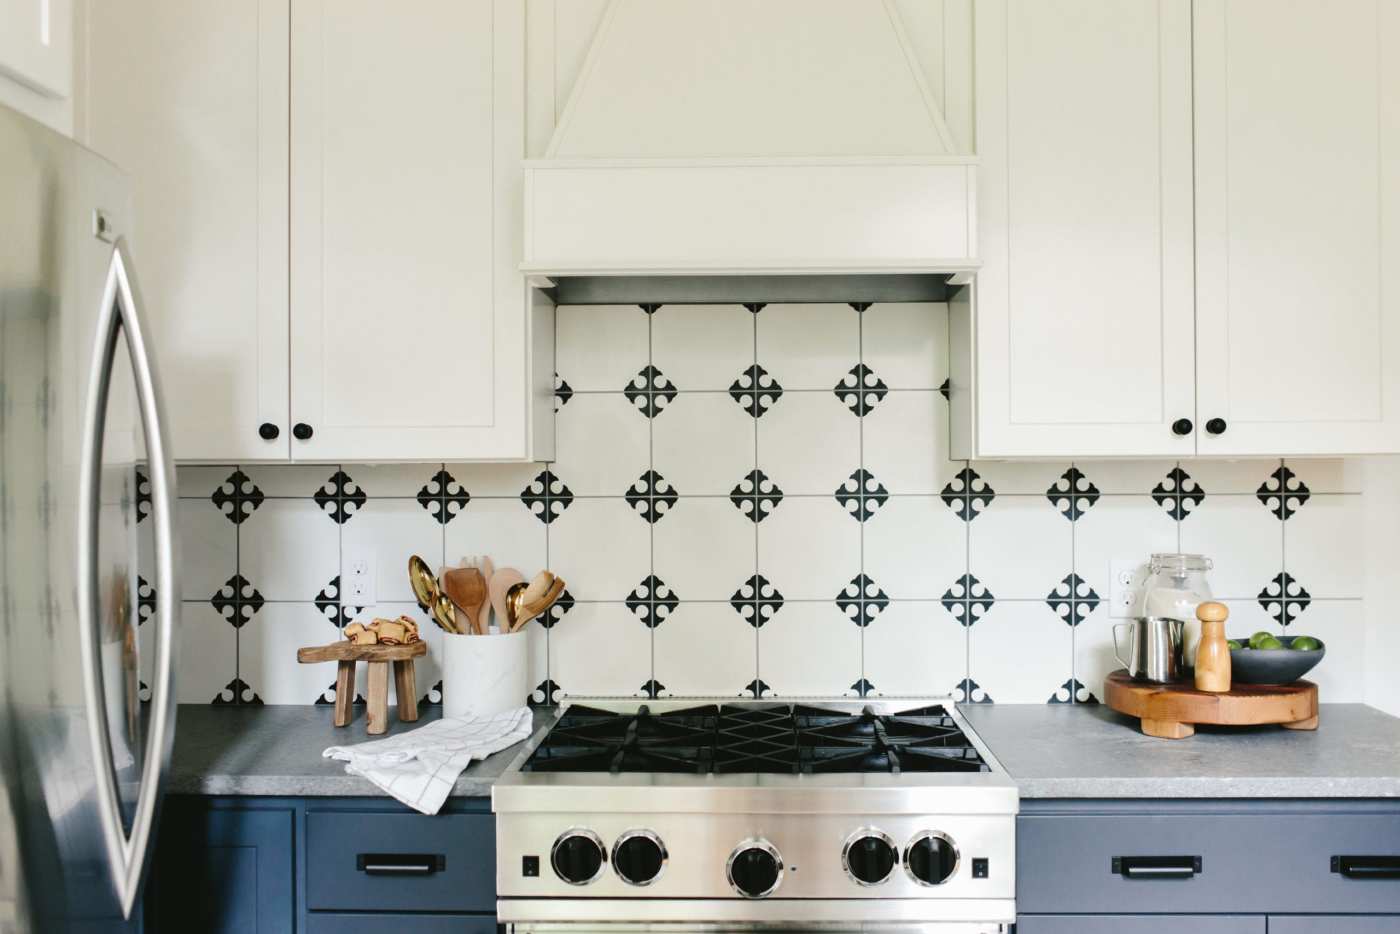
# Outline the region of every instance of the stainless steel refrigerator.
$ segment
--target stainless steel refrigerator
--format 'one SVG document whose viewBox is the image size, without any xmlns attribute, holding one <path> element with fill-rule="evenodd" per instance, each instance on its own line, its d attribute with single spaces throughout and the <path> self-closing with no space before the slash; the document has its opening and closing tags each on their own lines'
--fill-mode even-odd
<svg viewBox="0 0 1400 934">
<path fill-rule="evenodd" d="M 138 932 L 140 894 L 152 844 L 175 727 L 173 672 L 178 596 L 172 528 L 174 477 L 158 382 L 130 257 L 122 237 L 131 213 L 127 184 L 120 171 L 95 154 L 11 110 L 0 110 L 0 932 Z"/>
</svg>

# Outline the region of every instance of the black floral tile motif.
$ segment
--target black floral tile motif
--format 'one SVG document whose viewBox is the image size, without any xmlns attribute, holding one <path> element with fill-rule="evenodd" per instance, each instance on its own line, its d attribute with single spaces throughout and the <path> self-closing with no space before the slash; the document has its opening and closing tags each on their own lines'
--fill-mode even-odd
<svg viewBox="0 0 1400 934">
<path fill-rule="evenodd" d="M 313 494 L 313 499 L 323 511 L 327 513 L 334 522 L 343 525 L 363 506 L 367 498 L 363 489 L 343 470 L 338 470 Z"/>
<path fill-rule="evenodd" d="M 656 311 L 664 306 L 660 303 L 640 303 L 638 306 L 643 312 L 649 315 L 654 315 Z"/>
<path fill-rule="evenodd" d="M 653 700 L 663 696 L 666 690 L 663 684 L 653 678 L 644 683 L 639 689 L 640 693 Z"/>
<path fill-rule="evenodd" d="M 649 363 L 627 385 L 623 391 L 625 397 L 647 418 L 655 418 L 677 396 L 677 389 L 659 369 Z"/>
<path fill-rule="evenodd" d="M 441 706 L 443 698 L 443 683 L 440 679 L 427 691 L 419 701 L 420 706 Z"/>
<path fill-rule="evenodd" d="M 972 573 L 965 573 L 946 590 L 941 599 L 942 606 L 965 628 L 974 624 L 994 605 L 995 597 Z"/>
<path fill-rule="evenodd" d="M 679 601 L 675 593 L 656 574 L 650 574 L 626 597 L 625 604 L 648 628 L 655 628 L 661 624 L 678 605 Z"/>
<path fill-rule="evenodd" d="M 730 604 L 741 617 L 753 627 L 760 628 L 776 614 L 784 604 L 784 597 L 766 578 L 759 574 L 755 574 L 742 584 L 731 597 Z"/>
<path fill-rule="evenodd" d="M 860 522 L 864 522 L 875 514 L 887 502 L 889 495 L 887 490 L 867 469 L 861 468 L 851 474 L 848 480 L 841 485 L 834 493 L 836 499 L 850 515 Z"/>
<path fill-rule="evenodd" d="M 137 602 L 138 624 L 144 624 L 154 613 L 157 603 L 157 595 L 151 584 L 143 577 L 138 574 L 137 583 Z"/>
<path fill-rule="evenodd" d="M 314 600 L 314 604 L 320 612 L 338 628 L 342 628 L 364 610 L 364 607 L 342 606 L 340 599 L 340 576 L 336 575 L 317 594 Z"/>
<path fill-rule="evenodd" d="M 1276 622 L 1285 627 L 1296 621 L 1300 614 L 1308 608 L 1312 601 L 1310 593 L 1294 578 L 1286 572 L 1281 572 L 1260 592 L 1257 599 L 1259 604 Z"/>
<path fill-rule="evenodd" d="M 1061 620 L 1071 626 L 1077 626 L 1091 613 L 1096 609 L 1100 602 L 1100 597 L 1086 581 L 1073 572 L 1068 575 L 1047 595 L 1046 603 Z"/>
<path fill-rule="evenodd" d="M 761 365 L 755 364 L 744 371 L 730 386 L 728 392 L 732 400 L 753 418 L 758 419 L 769 410 L 783 395 L 783 387 Z"/>
<path fill-rule="evenodd" d="M 444 467 L 432 476 L 416 495 L 416 501 L 442 525 L 446 525 L 464 510 L 471 500 L 470 493 Z"/>
<path fill-rule="evenodd" d="M 574 392 L 569 384 L 556 372 L 554 378 L 554 387 L 555 411 L 558 411 L 572 399 Z"/>
<path fill-rule="evenodd" d="M 1099 704 L 1097 698 L 1089 691 L 1087 687 L 1075 678 L 1071 678 L 1062 684 L 1048 700 L 1048 704 Z"/>
<path fill-rule="evenodd" d="M 145 682 L 138 679 L 138 691 L 137 693 L 139 702 L 143 705 L 149 704 L 152 698 L 153 693 L 149 685 Z"/>
<path fill-rule="evenodd" d="M 332 683 L 325 690 L 318 694 L 313 704 L 317 706 L 327 706 L 332 705 L 336 702 L 337 696 L 336 684 Z M 353 694 L 351 702 L 352 706 L 365 706 L 367 702 L 363 696 L 359 694 Z"/>
<path fill-rule="evenodd" d="M 1072 466 L 1050 486 L 1046 493 L 1047 500 L 1070 521 L 1075 521 L 1100 499 L 1100 490 L 1074 466 Z"/>
<path fill-rule="evenodd" d="M 954 694 L 957 703 L 984 704 L 992 704 L 993 700 L 975 681 L 969 678 L 965 678 L 955 687 Z"/>
<path fill-rule="evenodd" d="M 211 705 L 263 705 L 263 701 L 248 684 L 239 678 L 235 677 L 211 701 Z"/>
<path fill-rule="evenodd" d="M 938 388 L 938 392 L 942 395 L 945 401 L 950 401 L 951 385 L 949 378 L 946 378 Z"/>
<path fill-rule="evenodd" d="M 870 307 L 874 303 L 870 302 L 849 302 L 848 305 L 858 313 L 862 313 Z"/>
<path fill-rule="evenodd" d="M 730 500 L 736 507 L 756 524 L 760 522 L 774 510 L 784 497 L 783 491 L 760 470 L 756 468 L 743 478 L 731 491 Z"/>
<path fill-rule="evenodd" d="M 982 479 L 972 467 L 966 466 L 941 490 L 941 498 L 945 505 L 954 511 L 964 522 L 970 522 L 991 504 L 996 495 L 994 489 Z"/>
<path fill-rule="evenodd" d="M 755 699 L 760 699 L 766 695 L 771 694 L 772 690 L 768 684 L 760 679 L 756 679 L 748 684 L 741 693 L 750 696 Z"/>
<path fill-rule="evenodd" d="M 756 315 L 765 308 L 767 303 L 742 303 L 744 308 L 751 313 Z"/>
<path fill-rule="evenodd" d="M 876 690 L 874 685 L 864 678 L 862 678 L 849 687 L 849 691 L 853 692 L 862 698 L 866 698 Z"/>
<path fill-rule="evenodd" d="M 861 573 L 851 580 L 835 598 L 835 602 L 845 615 L 858 626 L 863 628 L 869 626 L 889 604 L 889 597 L 868 575 Z"/>
<path fill-rule="evenodd" d="M 223 515 L 236 525 L 240 524 L 252 514 L 264 501 L 264 494 L 242 471 L 236 469 L 214 492 L 210 498 Z"/>
<path fill-rule="evenodd" d="M 833 389 L 834 394 L 854 415 L 863 416 L 869 413 L 888 393 L 888 388 L 876 374 L 862 363 L 855 366 L 849 372 Z"/>
<path fill-rule="evenodd" d="M 545 679 L 531 693 L 527 700 L 527 705 L 533 708 L 557 705 L 557 696 L 561 689 L 559 685 L 551 679 Z"/>
<path fill-rule="evenodd" d="M 1187 517 L 1193 509 L 1200 505 L 1205 496 L 1205 491 L 1178 465 L 1159 483 L 1152 489 L 1151 498 L 1175 520 L 1180 521 Z"/>
<path fill-rule="evenodd" d="M 576 604 L 576 600 L 566 588 L 544 614 L 535 619 L 543 628 L 550 629 L 560 621 Z"/>
<path fill-rule="evenodd" d="M 251 583 L 239 574 L 234 574 L 211 598 L 210 602 L 225 620 L 236 628 L 241 628 L 261 609 L 265 602 L 262 596 Z"/>
<path fill-rule="evenodd" d="M 649 469 L 629 488 L 624 496 L 625 501 L 644 519 L 649 523 L 654 524 L 667 514 L 678 500 L 678 494 L 674 487 L 656 471 Z"/>
<path fill-rule="evenodd" d="M 1259 488 L 1256 494 L 1257 499 L 1281 521 L 1289 519 L 1311 497 L 1310 488 L 1285 465 L 1280 465 Z"/>
<path fill-rule="evenodd" d="M 519 497 L 534 516 L 547 525 L 557 518 L 573 503 L 574 496 L 566 484 L 546 468 L 522 491 Z"/>
<path fill-rule="evenodd" d="M 138 524 L 146 519 L 150 515 L 152 507 L 151 484 L 149 479 L 139 466 L 134 469 L 134 479 L 136 518 Z"/>
</svg>

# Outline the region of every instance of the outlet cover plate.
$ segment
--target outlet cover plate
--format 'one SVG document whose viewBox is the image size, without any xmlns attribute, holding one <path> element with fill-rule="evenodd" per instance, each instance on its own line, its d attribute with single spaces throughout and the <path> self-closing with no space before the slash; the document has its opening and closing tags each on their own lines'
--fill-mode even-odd
<svg viewBox="0 0 1400 934">
<path fill-rule="evenodd" d="M 1144 592 L 1144 586 L 1149 573 L 1148 562 L 1137 559 L 1112 559 L 1111 564 L 1110 607 L 1109 616 L 1115 619 L 1125 619 L 1138 615 Z"/>
<path fill-rule="evenodd" d="M 368 607 L 377 603 L 376 592 L 376 571 L 377 565 L 375 549 L 367 546 L 345 546 L 342 553 L 341 582 L 339 599 L 342 607 Z"/>
</svg>

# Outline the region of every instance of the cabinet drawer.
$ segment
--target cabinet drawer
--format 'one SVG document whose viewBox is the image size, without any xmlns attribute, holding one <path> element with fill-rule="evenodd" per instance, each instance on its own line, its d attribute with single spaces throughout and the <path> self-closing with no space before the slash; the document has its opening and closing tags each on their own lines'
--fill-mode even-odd
<svg viewBox="0 0 1400 934">
<path fill-rule="evenodd" d="M 1400 856 L 1400 814 L 1393 810 L 1365 813 L 1353 808 L 1329 812 L 1322 807 L 1232 814 L 1224 810 L 1045 814 L 1023 814 L 1018 820 L 1017 861 L 1017 908 L 1032 913 L 1180 913 L 1183 909 L 1208 913 L 1303 913 L 1334 912 L 1382 914 L 1400 912 L 1400 879 L 1374 873 L 1364 878 L 1333 871 L 1333 856 Z"/>
<path fill-rule="evenodd" d="M 312 909 L 447 911 L 495 913 L 495 827 L 491 814 L 454 814 L 430 816 L 405 813 L 314 811 L 307 814 L 307 906 Z"/>
<path fill-rule="evenodd" d="M 1268 934 L 1392 934 L 1400 929 L 1400 916 L 1271 916 L 1268 920 Z"/>
<path fill-rule="evenodd" d="M 1266 919 L 1261 916 L 1195 916 L 1106 915 L 1098 916 L 1076 915 L 1061 915 L 1045 916 L 1022 915 L 1017 918 L 1016 934 L 1181 934 L 1186 931 L 1195 934 L 1266 934 Z"/>
<path fill-rule="evenodd" d="M 306 934 L 496 934 L 497 924 L 494 916 L 468 915 L 356 914 L 315 912 L 309 915 Z M 1204 934 L 1216 934 L 1212 930 Z"/>
</svg>

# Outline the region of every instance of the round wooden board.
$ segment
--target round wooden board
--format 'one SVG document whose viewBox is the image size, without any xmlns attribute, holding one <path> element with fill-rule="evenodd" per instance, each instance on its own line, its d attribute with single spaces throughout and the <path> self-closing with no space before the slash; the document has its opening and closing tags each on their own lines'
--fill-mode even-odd
<svg viewBox="0 0 1400 934">
<path fill-rule="evenodd" d="M 1144 734 L 1169 738 L 1183 738 L 1193 734 L 1195 724 L 1244 726 L 1248 725 L 1277 724 L 1293 729 L 1316 729 L 1318 720 L 1318 693 L 1316 685 L 1308 681 L 1299 681 L 1289 685 L 1235 685 L 1230 692 L 1219 694 L 1199 691 L 1189 684 L 1152 684 L 1133 680 L 1124 669 L 1109 674 L 1105 682 L 1105 703 L 1118 712 L 1141 719 Z"/>
</svg>

